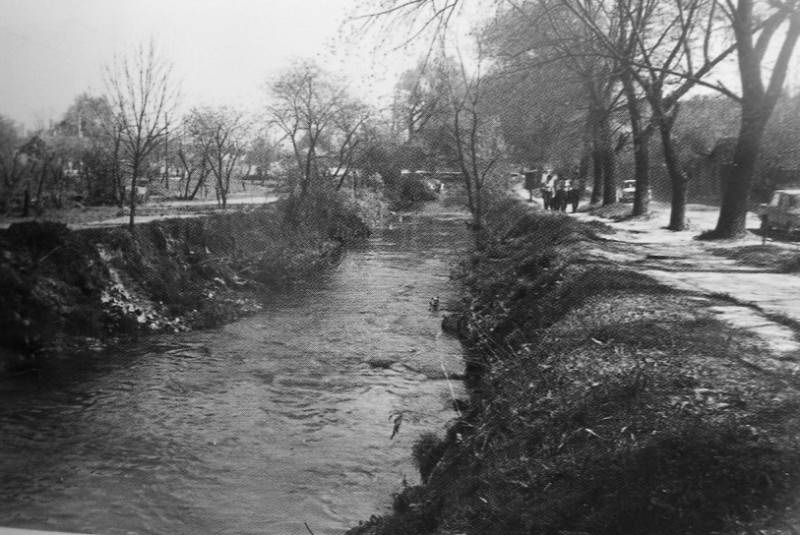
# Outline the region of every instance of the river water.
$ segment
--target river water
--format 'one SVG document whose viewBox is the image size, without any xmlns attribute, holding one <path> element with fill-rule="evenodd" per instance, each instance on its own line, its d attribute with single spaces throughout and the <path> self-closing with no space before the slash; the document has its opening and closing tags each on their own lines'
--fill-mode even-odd
<svg viewBox="0 0 800 535">
<path fill-rule="evenodd" d="M 454 284 L 448 279 L 452 263 L 470 244 L 462 215 L 441 213 L 414 216 L 377 233 L 365 246 L 349 251 L 340 264 L 321 277 L 273 297 L 262 312 L 216 330 L 152 337 L 126 348 L 63 359 L 34 376 L 26 375 L 0 382 L 0 526 L 110 534 L 144 533 L 161 534 L 306 534 L 305 521 L 316 534 L 336 534 L 386 508 L 405 477 L 410 485 L 419 480 L 409 454 L 414 440 L 423 431 L 438 431 L 453 415 L 451 397 L 462 395 L 460 383 L 446 378 L 462 372 L 461 346 L 440 330 L 441 312 L 428 312 L 428 298 L 439 294 L 444 308 L 454 297 Z M 392 440 L 393 414 L 404 412 L 399 434 Z"/>
</svg>

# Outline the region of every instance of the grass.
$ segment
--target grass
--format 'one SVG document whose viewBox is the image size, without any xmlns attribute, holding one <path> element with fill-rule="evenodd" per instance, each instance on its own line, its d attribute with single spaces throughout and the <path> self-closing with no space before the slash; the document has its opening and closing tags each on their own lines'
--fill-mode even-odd
<svg viewBox="0 0 800 535">
<path fill-rule="evenodd" d="M 753 338 L 718 321 L 706 307 L 714 302 L 698 301 L 636 273 L 599 261 L 586 261 L 586 250 L 596 245 L 594 231 L 563 217 L 520 212 L 510 205 L 491 213 L 487 246 L 466 263 L 461 274 L 472 296 L 468 306 L 470 356 L 481 364 L 467 416 L 451 426 L 443 442 L 432 436 L 421 438 L 414 450 L 419 466 L 426 465 L 426 486 L 406 489 L 395 502 L 404 505 L 391 517 L 378 519 L 354 533 L 391 534 L 397 533 L 544 534 L 793 533 L 786 525 L 799 514 L 795 498 L 800 490 L 800 394 L 789 382 L 741 361 L 756 362 L 762 350 Z"/>
<path fill-rule="evenodd" d="M 24 218 L 18 215 L 10 214 L 0 214 L 0 225 L 8 225 L 28 221 L 46 221 L 63 223 L 69 225 L 77 226 L 96 223 L 129 215 L 128 205 L 122 208 L 114 205 L 83 205 L 79 203 L 66 203 L 62 208 L 49 208 L 37 214 L 33 213 L 30 217 Z M 215 203 L 208 203 L 215 198 L 197 199 L 192 203 L 184 204 L 185 200 L 173 198 L 160 198 L 154 197 L 147 203 L 136 205 L 136 217 L 158 216 L 163 217 L 176 216 L 180 214 L 216 211 L 217 207 Z M 265 188 L 258 186 L 249 186 L 248 190 L 235 192 L 228 196 L 229 201 L 241 197 L 262 197 L 272 192 L 269 188 Z M 183 204 L 175 205 L 169 205 L 174 201 L 178 201 Z M 235 206 L 229 205 L 228 211 L 233 211 Z"/>
<path fill-rule="evenodd" d="M 789 249 L 775 245 L 765 244 L 763 245 L 754 245 L 731 248 L 718 248 L 713 250 L 714 254 L 742 262 L 742 263 L 768 269 L 772 271 L 786 273 L 795 273 L 800 272 L 800 253 L 795 249 Z"/>
<path fill-rule="evenodd" d="M 596 207 L 589 210 L 590 213 L 599 217 L 607 218 L 613 220 L 618 221 L 631 218 L 633 205 L 630 203 L 615 203 L 609 205 Z"/>
</svg>

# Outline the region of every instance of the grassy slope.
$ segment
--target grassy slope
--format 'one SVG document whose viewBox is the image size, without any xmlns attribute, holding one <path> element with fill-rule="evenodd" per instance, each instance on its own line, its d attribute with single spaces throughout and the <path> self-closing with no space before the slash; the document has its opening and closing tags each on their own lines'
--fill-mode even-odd
<svg viewBox="0 0 800 535">
<path fill-rule="evenodd" d="M 791 533 L 800 482 L 800 430 L 798 378 L 775 376 L 745 363 L 762 352 L 752 339 L 715 320 L 707 309 L 714 300 L 679 293 L 593 256 L 590 249 L 603 246 L 590 229 L 564 217 L 534 215 L 520 206 L 506 203 L 490 214 L 492 239 L 484 252 L 467 263 L 463 277 L 473 297 L 467 307 L 474 387 L 469 416 L 451 426 L 441 443 L 427 436 L 414 453 L 429 479 L 425 487 L 407 489 L 395 499 L 396 514 L 369 522 L 352 533 L 478 533 L 485 534 L 546 533 L 638 534 L 654 533 Z"/>
</svg>

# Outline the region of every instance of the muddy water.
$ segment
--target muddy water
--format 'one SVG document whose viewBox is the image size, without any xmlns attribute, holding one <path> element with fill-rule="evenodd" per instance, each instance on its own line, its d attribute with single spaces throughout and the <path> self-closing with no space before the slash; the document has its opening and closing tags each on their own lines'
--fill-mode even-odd
<svg viewBox="0 0 800 535">
<path fill-rule="evenodd" d="M 87 359 L 67 359 L 33 377 L 18 377 L 0 384 L 0 526 L 112 534 L 136 533 L 169 534 L 306 534 L 305 521 L 316 534 L 336 534 L 386 507 L 404 478 L 411 484 L 419 479 L 409 456 L 413 439 L 423 430 L 437 430 L 452 416 L 451 387 L 460 395 L 460 385 L 444 378 L 462 370 L 459 343 L 440 332 L 440 313 L 427 311 L 428 297 L 439 294 L 445 306 L 454 291 L 448 276 L 452 260 L 470 245 L 462 217 L 440 213 L 436 217 L 416 216 L 380 233 L 362 248 L 349 252 L 340 265 L 322 278 L 277 296 L 262 313 L 217 330 L 153 338 L 121 352 L 97 353 Z M 400 433 L 391 440 L 393 412 L 404 411 Z"/>
</svg>

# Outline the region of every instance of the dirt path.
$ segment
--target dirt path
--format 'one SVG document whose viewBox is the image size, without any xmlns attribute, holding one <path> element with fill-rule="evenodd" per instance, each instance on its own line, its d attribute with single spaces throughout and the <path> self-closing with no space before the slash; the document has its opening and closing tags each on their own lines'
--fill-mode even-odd
<svg viewBox="0 0 800 535">
<path fill-rule="evenodd" d="M 175 218 L 187 218 L 205 215 L 210 212 L 221 211 L 216 201 L 168 201 L 146 206 L 149 212 L 157 211 L 160 213 L 136 216 L 136 223 L 144 223 L 158 219 Z M 241 197 L 229 199 L 227 203 L 228 207 L 236 206 L 251 205 L 255 206 L 273 203 L 279 198 L 275 194 L 274 195 L 260 196 Z M 129 215 L 111 218 L 85 222 L 77 224 L 69 224 L 70 228 L 74 229 L 78 228 L 119 226 L 129 224 Z"/>
<path fill-rule="evenodd" d="M 0 229 L 8 228 L 12 224 L 26 221 L 45 220 L 65 223 L 72 230 L 86 228 L 111 227 L 129 224 L 129 217 L 126 213 L 122 216 L 119 208 L 111 206 L 97 206 L 99 207 L 73 208 L 46 211 L 41 217 L 11 217 L 0 220 Z M 214 199 L 200 199 L 196 200 L 167 200 L 151 202 L 137 206 L 136 223 L 145 223 L 154 220 L 172 218 L 187 218 L 196 217 L 222 210 Z M 227 207 L 240 206 L 254 206 L 274 203 L 280 196 L 270 193 L 252 194 L 240 193 L 227 199 Z"/>
<path fill-rule="evenodd" d="M 692 204 L 687 207 L 688 231 L 674 232 L 666 229 L 669 219 L 669 204 L 653 202 L 650 217 L 616 221 L 582 212 L 569 215 L 583 221 L 599 221 L 612 228 L 613 232 L 605 235 L 604 246 L 588 253 L 634 269 L 672 287 L 721 301 L 726 304 L 709 304 L 709 310 L 737 328 L 746 329 L 761 341 L 765 350 L 765 360 L 757 364 L 762 367 L 783 370 L 793 374 L 800 374 L 800 273 L 780 273 L 777 267 L 757 267 L 721 256 L 720 251 L 757 246 L 763 242 L 761 236 L 751 233 L 739 240 L 703 241 L 695 239 L 701 232 L 715 227 L 718 207 Z M 800 243 L 769 241 L 770 245 L 782 249 L 788 254 L 800 254 Z M 760 223 L 756 215 L 750 212 L 747 223 L 748 229 L 757 229 Z M 528 200 L 528 192 L 520 188 L 514 191 L 523 199 Z M 541 208 L 540 199 L 534 198 L 532 205 Z"/>
<path fill-rule="evenodd" d="M 576 219 L 602 221 L 615 231 L 607 237 L 607 247 L 595 252 L 634 269 L 673 287 L 700 295 L 721 298 L 727 304 L 709 306 L 709 310 L 736 327 L 748 330 L 762 341 L 767 353 L 776 357 L 759 363 L 766 367 L 783 369 L 792 373 L 800 373 L 800 339 L 798 332 L 800 321 L 800 278 L 797 274 L 776 272 L 776 268 L 756 267 L 720 256 L 719 249 L 728 250 L 761 244 L 761 237 L 751 233 L 742 239 L 710 242 L 697 240 L 696 236 L 704 230 L 713 228 L 716 221 L 716 208 L 692 204 L 687 211 L 691 230 L 676 232 L 665 229 L 669 214 L 664 205 L 658 205 L 650 218 L 614 222 L 584 213 L 575 214 Z M 800 252 L 798 245 L 791 243 L 779 243 L 780 247 L 790 251 Z M 754 214 L 750 214 L 747 228 L 758 228 L 758 220 Z"/>
</svg>

